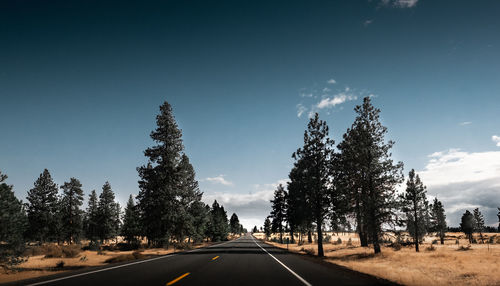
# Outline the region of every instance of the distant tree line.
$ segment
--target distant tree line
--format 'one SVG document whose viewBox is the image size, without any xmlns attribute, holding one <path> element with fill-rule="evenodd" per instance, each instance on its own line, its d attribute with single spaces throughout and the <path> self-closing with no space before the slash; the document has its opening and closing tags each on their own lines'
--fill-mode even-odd
<svg viewBox="0 0 500 286">
<path fill-rule="evenodd" d="M 151 133 L 151 137 L 158 145 L 146 149 L 144 153 L 149 160 L 147 164 L 137 168 L 140 178 L 139 185 L 140 191 L 135 200 L 131 194 L 123 212 L 109 182 L 105 182 L 99 195 L 94 189 L 89 195 L 87 208 L 83 211 L 84 192 L 79 179 L 71 178 L 60 187 L 54 182 L 49 171 L 45 169 L 28 192 L 27 202 L 23 203 L 15 197 L 12 186 L 5 183 L 7 175 L 0 173 L 0 263 L 15 263 L 24 249 L 25 243 L 29 241 L 41 244 L 48 242 L 67 243 L 78 243 L 83 239 L 89 240 L 91 245 L 97 246 L 103 243 L 117 241 L 117 236 L 122 236 L 127 243 L 137 245 L 145 237 L 149 246 L 160 247 L 167 247 L 173 242 L 200 242 L 204 240 L 216 241 L 227 240 L 229 233 L 240 234 L 246 231 L 240 223 L 237 214 L 232 214 L 230 221 L 223 206 L 215 200 L 211 207 L 201 201 L 202 193 L 199 189 L 194 170 L 183 150 L 181 130 L 177 126 L 170 106 L 166 101 L 160 108 L 160 114 L 156 117 L 157 128 Z"/>
<path fill-rule="evenodd" d="M 279 233 L 279 240 L 283 244 L 283 231 L 289 231 L 292 244 L 295 240 L 295 234 L 299 234 L 299 240 L 305 235 L 311 244 L 313 232 L 317 237 L 318 256 L 323 256 L 323 232 L 326 226 L 333 230 L 348 229 L 354 224 L 362 246 L 372 245 L 375 253 L 379 253 L 384 228 L 395 232 L 399 229 L 405 229 L 413 239 L 416 251 L 419 251 L 419 243 L 428 232 L 435 232 L 443 245 L 447 227 L 443 204 L 436 197 L 429 205 L 425 186 L 413 169 L 409 173 L 405 191 L 398 194 L 395 187 L 404 181 L 402 172 L 403 162 L 393 162 L 391 151 L 395 141 L 386 140 L 387 128 L 380 123 L 380 110 L 372 105 L 370 97 L 365 97 L 362 104 L 355 107 L 356 117 L 352 125 L 343 136 L 341 142 L 335 146 L 334 140 L 329 137 L 329 128 L 325 121 L 319 119 L 318 112 L 311 118 L 304 133 L 304 145 L 291 155 L 295 162 L 289 174 L 289 180 L 286 191 L 283 185 L 278 186 L 271 201 L 272 210 L 270 215 L 264 222 L 264 232 L 268 238 L 273 233 Z"/>
</svg>

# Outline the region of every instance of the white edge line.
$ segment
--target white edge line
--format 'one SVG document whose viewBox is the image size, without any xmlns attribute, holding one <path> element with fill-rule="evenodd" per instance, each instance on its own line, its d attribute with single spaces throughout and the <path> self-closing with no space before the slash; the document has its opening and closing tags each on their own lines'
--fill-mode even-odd
<svg viewBox="0 0 500 286">
<path fill-rule="evenodd" d="M 258 246 L 265 252 L 280 264 L 287 270 L 291 273 L 297 278 L 304 284 L 308 286 L 312 286 L 312 285 L 299 275 L 292 270 L 287 266 L 271 254 L 257 243 L 252 234 L 252 238 L 255 244 Z"/>
<path fill-rule="evenodd" d="M 77 274 L 72 275 L 54 279 L 45 281 L 37 282 L 38 283 L 28 284 L 28 286 L 30 286 L 41 285 L 59 281 L 73 278 L 77 277 L 91 274 L 105 271 L 124 267 L 137 264 L 148 262 L 155 260 L 171 257 L 176 255 L 178 254 L 168 254 L 163 256 L 139 261 L 106 268 Z M 213 245 L 206 248 L 208 248 L 222 245 L 232 242 L 230 241 L 224 243 Z M 194 252 L 204 248 L 199 248 L 186 252 Z"/>
</svg>

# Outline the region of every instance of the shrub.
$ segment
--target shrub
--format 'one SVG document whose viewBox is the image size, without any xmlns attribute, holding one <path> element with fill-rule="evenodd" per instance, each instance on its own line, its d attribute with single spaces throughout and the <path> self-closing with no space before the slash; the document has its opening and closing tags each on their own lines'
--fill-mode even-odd
<svg viewBox="0 0 500 286">
<path fill-rule="evenodd" d="M 438 240 L 436 239 L 435 238 L 432 242 L 433 246 L 435 244 L 438 244 Z"/>
<path fill-rule="evenodd" d="M 299 241 L 297 245 L 300 246 L 304 245 L 304 241 L 302 240 L 303 241 Z"/>
<path fill-rule="evenodd" d="M 124 254 L 113 257 L 106 260 L 105 259 L 105 263 L 113 263 L 122 262 L 139 259 L 144 257 L 144 255 L 138 251 L 135 251 L 131 254 Z"/>
<path fill-rule="evenodd" d="M 81 257 L 80 260 L 80 261 L 84 262 L 88 260 L 86 255 L 85 255 Z"/>
<path fill-rule="evenodd" d="M 324 242 L 327 243 L 329 243 L 330 242 L 332 237 L 330 235 L 326 235 L 324 238 Z"/>
<path fill-rule="evenodd" d="M 63 253 L 60 247 L 56 245 L 50 244 L 45 246 L 45 258 L 59 258 L 63 257 Z"/>
<path fill-rule="evenodd" d="M 435 251 L 436 249 L 432 243 L 430 246 L 425 249 L 428 251 Z"/>
<path fill-rule="evenodd" d="M 455 242 L 456 245 L 459 245 L 459 239 L 456 239 Z"/>
<path fill-rule="evenodd" d="M 70 245 L 66 246 L 62 246 L 61 249 L 62 252 L 64 257 L 68 258 L 72 258 L 77 257 L 82 250 L 80 245 Z"/>
<path fill-rule="evenodd" d="M 465 251 L 472 250 L 471 245 L 467 245 L 469 246 L 461 246 L 456 250 L 459 251 Z"/>
<path fill-rule="evenodd" d="M 392 248 L 396 251 L 397 251 L 401 250 L 402 246 L 401 243 L 400 243 L 396 241 L 396 242 L 391 245 Z"/>
<path fill-rule="evenodd" d="M 65 264 L 65 262 L 61 260 L 62 261 L 57 262 L 56 264 L 56 268 L 63 268 Z"/>
<path fill-rule="evenodd" d="M 352 246 L 352 244 L 353 246 L 352 241 L 350 237 L 347 242 L 347 246 Z"/>
<path fill-rule="evenodd" d="M 342 244 L 342 241 L 340 237 L 332 244 L 337 245 Z"/>
</svg>

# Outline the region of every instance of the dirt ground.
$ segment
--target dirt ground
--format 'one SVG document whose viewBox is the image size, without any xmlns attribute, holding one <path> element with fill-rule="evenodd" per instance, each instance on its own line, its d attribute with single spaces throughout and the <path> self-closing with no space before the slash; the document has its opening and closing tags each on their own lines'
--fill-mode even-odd
<svg viewBox="0 0 500 286">
<path fill-rule="evenodd" d="M 402 247 L 399 251 L 383 245 L 381 254 L 373 255 L 373 248 L 360 247 L 358 239 L 355 234 L 346 234 L 338 236 L 334 233 L 330 233 L 332 242 L 336 242 L 339 237 L 343 242 L 339 244 L 329 243 L 324 244 L 325 260 L 354 270 L 373 275 L 406 285 L 500 285 L 500 244 L 472 244 L 469 250 L 458 250 L 462 247 L 468 247 L 468 242 L 462 233 L 447 233 L 445 245 L 431 243 L 436 237 L 426 237 L 420 247 L 420 252 L 416 254 L 414 246 Z M 317 255 L 317 244 L 293 245 L 289 244 L 289 250 L 297 253 Z M 486 238 L 493 236 L 495 242 L 500 238 L 500 234 L 485 234 Z M 286 249 L 287 245 L 274 242 L 267 242 L 273 245 Z M 264 234 L 256 234 L 257 237 L 264 239 Z M 352 246 L 346 244 L 350 237 Z M 459 244 L 455 244 L 458 238 Z"/>
<path fill-rule="evenodd" d="M 134 251 L 104 251 L 98 254 L 98 251 L 81 251 L 76 258 L 45 258 L 44 255 L 40 255 L 27 257 L 27 261 L 15 266 L 15 268 L 11 270 L 4 270 L 0 269 L 0 283 L 5 283 L 54 274 L 90 266 L 108 265 L 105 261 L 111 258 L 132 254 Z M 162 248 L 146 249 L 140 252 L 142 257 L 148 257 L 173 253 L 175 249 L 171 248 L 167 250 Z M 209 243 L 200 244 L 194 245 L 193 248 L 198 248 L 208 246 Z M 61 261 L 65 263 L 63 267 L 56 267 Z"/>
</svg>

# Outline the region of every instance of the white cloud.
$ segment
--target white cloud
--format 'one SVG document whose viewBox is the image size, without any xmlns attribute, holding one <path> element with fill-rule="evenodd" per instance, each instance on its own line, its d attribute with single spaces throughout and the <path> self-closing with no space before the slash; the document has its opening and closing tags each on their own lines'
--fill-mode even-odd
<svg viewBox="0 0 500 286">
<path fill-rule="evenodd" d="M 303 97 L 313 97 L 313 94 L 311 93 L 301 93 L 300 96 Z"/>
<path fill-rule="evenodd" d="M 326 92 L 330 92 L 332 90 L 328 88 L 326 86 L 325 89 L 324 87 L 322 91 L 326 93 Z"/>
<path fill-rule="evenodd" d="M 347 101 L 356 100 L 357 98 L 358 97 L 352 95 L 348 95 L 344 93 L 340 93 L 330 98 L 325 98 L 320 101 L 316 106 L 318 109 L 328 108 L 333 107 L 339 104 L 341 104 Z"/>
<path fill-rule="evenodd" d="M 369 19 L 370 20 L 366 20 L 364 23 L 364 26 L 367 26 L 373 23 L 373 20 Z"/>
<path fill-rule="evenodd" d="M 384 5 L 388 5 L 400 8 L 410 8 L 415 7 L 418 1 L 419 0 L 383 0 L 380 2 Z"/>
<path fill-rule="evenodd" d="M 303 113 L 307 111 L 307 108 L 305 107 L 301 104 L 297 104 L 297 117 L 301 118 L 299 117 L 301 117 Z"/>
<path fill-rule="evenodd" d="M 495 142 L 497 147 L 500 147 L 500 136 L 494 135 L 493 135 L 491 139 L 492 139 L 493 142 Z"/>
<path fill-rule="evenodd" d="M 463 126 L 472 124 L 472 122 L 468 121 L 463 122 L 459 123 L 460 126 Z"/>
<path fill-rule="evenodd" d="M 218 175 L 220 176 L 212 177 L 208 177 L 204 180 L 214 183 L 216 183 L 228 186 L 232 186 L 233 184 L 232 182 L 228 181 L 223 177 L 226 175 Z"/>
<path fill-rule="evenodd" d="M 451 226 L 458 226 L 460 218 L 466 208 L 470 210 L 474 208 L 479 207 L 485 217 L 487 224 L 492 225 L 497 224 L 496 210 L 500 203 L 500 151 L 479 152 L 473 153 L 466 152 L 459 149 L 449 149 L 448 151 L 436 152 L 430 155 L 428 163 L 423 170 L 418 172 L 428 190 L 429 196 L 437 196 L 443 203 L 446 209 L 448 219 Z"/>
<path fill-rule="evenodd" d="M 270 200 L 274 197 L 274 192 L 279 184 L 281 184 L 286 187 L 288 179 L 281 179 L 274 183 L 268 184 L 258 184 L 254 185 L 255 192 L 249 193 L 248 194 L 224 192 L 217 192 L 209 194 L 205 193 L 203 197 L 204 202 L 210 205 L 216 200 L 223 205 L 229 216 L 234 212 L 238 215 L 240 221 L 248 230 L 255 225 L 259 226 L 263 224 L 264 219 L 268 216 L 271 210 Z"/>
<path fill-rule="evenodd" d="M 329 84 L 336 84 L 336 80 L 332 78 L 333 79 L 330 79 L 326 82 Z"/>
</svg>

